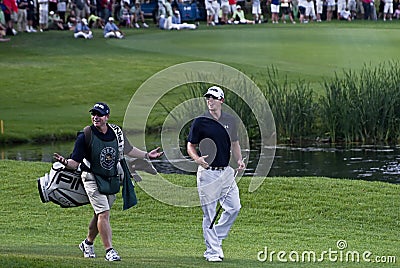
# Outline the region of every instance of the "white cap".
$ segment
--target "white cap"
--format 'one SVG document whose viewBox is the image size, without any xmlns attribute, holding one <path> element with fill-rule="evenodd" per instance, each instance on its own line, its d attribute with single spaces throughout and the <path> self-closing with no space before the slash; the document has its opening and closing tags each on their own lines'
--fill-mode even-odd
<svg viewBox="0 0 400 268">
<path fill-rule="evenodd" d="M 87 25 L 87 21 L 86 18 L 82 18 L 82 20 L 81 20 L 83 24 Z"/>
<path fill-rule="evenodd" d="M 216 86 L 211 86 L 213 87 L 208 88 L 207 92 L 203 95 L 205 97 L 210 96 L 210 95 L 220 100 L 223 99 L 224 99 L 224 93 L 222 89 L 220 87 Z"/>
<path fill-rule="evenodd" d="M 236 9 L 241 9 L 241 6 L 240 5 L 236 5 Z"/>
<path fill-rule="evenodd" d="M 49 15 L 50 13 L 50 15 L 54 15 L 54 11 L 50 11 Z"/>
<path fill-rule="evenodd" d="M 114 21 L 114 18 L 113 17 L 109 17 L 108 20 L 109 21 Z"/>
</svg>

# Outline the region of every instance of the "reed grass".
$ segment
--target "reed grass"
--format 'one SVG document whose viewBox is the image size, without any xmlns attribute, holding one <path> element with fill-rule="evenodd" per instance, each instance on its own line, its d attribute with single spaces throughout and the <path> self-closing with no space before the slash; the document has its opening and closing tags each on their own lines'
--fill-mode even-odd
<svg viewBox="0 0 400 268">
<path fill-rule="evenodd" d="M 400 104 L 400 82 L 398 62 L 391 61 L 377 66 L 365 65 L 360 72 L 348 71 L 344 71 L 343 76 L 336 75 L 333 79 L 324 83 L 326 95 L 320 98 L 322 120 L 326 129 L 333 141 L 343 139 L 347 142 L 354 142 L 354 141 L 375 143 L 380 142 L 393 142 L 399 140 L 400 134 L 398 125 L 400 112 L 398 108 Z"/>
<path fill-rule="evenodd" d="M 262 89 L 270 104 L 275 121 L 277 132 L 280 139 L 292 141 L 296 139 L 302 140 L 302 138 L 307 137 L 312 133 L 316 120 L 317 103 L 314 100 L 314 92 L 309 83 L 303 80 L 299 80 L 294 84 L 290 83 L 287 76 L 284 77 L 281 84 L 277 68 L 272 67 L 267 69 L 267 74 L 265 83 L 266 87 Z"/>
</svg>

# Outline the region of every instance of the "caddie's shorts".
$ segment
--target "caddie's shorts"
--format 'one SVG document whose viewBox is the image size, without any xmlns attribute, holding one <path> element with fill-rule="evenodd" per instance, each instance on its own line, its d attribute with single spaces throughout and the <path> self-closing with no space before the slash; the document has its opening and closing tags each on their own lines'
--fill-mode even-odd
<svg viewBox="0 0 400 268">
<path fill-rule="evenodd" d="M 115 194 L 110 195 L 106 195 L 102 194 L 98 191 L 98 187 L 95 179 L 92 173 L 86 172 L 82 172 L 82 175 L 81 175 L 85 190 L 88 196 L 90 202 L 94 210 L 96 215 L 97 215 L 108 210 L 110 210 L 116 198 Z"/>
</svg>

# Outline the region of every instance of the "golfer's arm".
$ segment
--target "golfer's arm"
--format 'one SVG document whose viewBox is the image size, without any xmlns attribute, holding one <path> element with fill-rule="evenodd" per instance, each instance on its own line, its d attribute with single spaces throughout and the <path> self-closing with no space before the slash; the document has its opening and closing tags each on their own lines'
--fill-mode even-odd
<svg viewBox="0 0 400 268">
<path fill-rule="evenodd" d="M 242 160 L 241 148 L 239 142 L 240 141 L 235 141 L 231 143 L 231 146 L 232 154 L 236 162 L 239 162 L 237 161 Z"/>
<path fill-rule="evenodd" d="M 187 144 L 187 152 L 190 157 L 195 161 L 199 158 L 199 156 L 196 149 L 197 147 L 197 145 L 195 144 L 193 144 L 189 142 Z"/>
</svg>

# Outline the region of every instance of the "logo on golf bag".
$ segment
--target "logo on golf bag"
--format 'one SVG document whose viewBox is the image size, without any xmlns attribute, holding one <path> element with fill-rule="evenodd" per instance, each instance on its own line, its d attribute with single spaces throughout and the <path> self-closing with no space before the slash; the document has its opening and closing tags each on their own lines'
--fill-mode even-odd
<svg viewBox="0 0 400 268">
<path fill-rule="evenodd" d="M 55 162 L 51 168 L 50 173 L 46 173 L 45 176 L 38 179 L 38 188 L 40 196 L 42 202 L 45 203 L 50 201 L 59 205 L 62 207 L 73 207 L 85 205 L 89 203 L 89 200 L 85 191 L 81 177 L 79 172 L 67 170 L 65 168 L 61 163 Z"/>
</svg>

